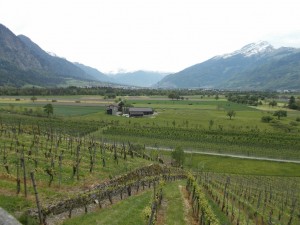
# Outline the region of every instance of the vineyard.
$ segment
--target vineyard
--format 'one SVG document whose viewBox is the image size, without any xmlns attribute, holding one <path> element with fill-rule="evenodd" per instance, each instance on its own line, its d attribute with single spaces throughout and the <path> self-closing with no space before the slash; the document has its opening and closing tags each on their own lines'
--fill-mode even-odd
<svg viewBox="0 0 300 225">
<path fill-rule="evenodd" d="M 131 126 L 111 126 L 102 132 L 105 134 L 123 136 L 143 137 L 152 139 L 158 142 L 176 141 L 183 142 L 188 142 L 190 148 L 202 149 L 205 151 L 209 151 L 221 153 L 231 153 L 240 155 L 255 156 L 259 156 L 283 159 L 300 159 L 299 148 L 300 150 L 300 141 L 298 132 L 286 135 L 282 133 L 270 133 L 253 129 L 248 131 L 242 131 L 238 129 L 224 130 L 226 129 L 210 130 L 187 128 L 154 127 L 144 126 L 139 128 Z"/>
<path fill-rule="evenodd" d="M 40 202 L 44 205 L 54 202 L 63 197 L 67 196 L 72 199 L 87 188 L 98 183 L 110 180 L 119 175 L 128 173 L 138 168 L 154 162 L 158 160 L 162 162 L 160 158 L 152 158 L 144 152 L 142 147 L 127 143 L 120 145 L 106 143 L 105 140 L 96 140 L 92 137 L 86 136 L 71 136 L 72 132 L 69 132 L 69 128 L 73 125 L 74 132 L 74 123 L 66 124 L 63 134 L 59 130 L 63 127 L 58 125 L 54 130 L 53 126 L 57 124 L 48 121 L 48 127 L 41 119 L 31 124 L 27 121 L 2 120 L 0 129 L 1 145 L 0 149 L 1 163 L 0 172 L 1 178 L 0 182 L 1 190 L 4 194 L 1 198 L 6 201 L 10 199 L 15 199 L 14 195 L 20 196 L 15 200 L 25 205 L 30 206 L 35 205 L 32 197 L 34 193 L 33 182 L 35 182 L 39 192 Z M 133 181 L 138 180 L 144 185 L 157 178 L 144 176 L 143 179 L 140 177 L 121 179 L 123 181 L 118 183 L 118 187 L 128 188 L 132 184 L 138 185 Z M 1 206 L 7 207 L 13 211 L 18 209 L 11 206 L 9 202 L 0 202 Z M 32 172 L 34 175 L 34 181 L 29 178 Z M 86 123 L 86 128 L 93 129 L 93 126 L 89 127 Z M 84 201 L 81 196 L 80 205 Z M 84 124 L 78 128 L 80 129 L 84 128 Z M 43 211 L 44 216 L 48 215 Z M 73 203 L 72 207 L 76 207 Z"/>
<path fill-rule="evenodd" d="M 300 178 L 295 178 L 271 177 L 254 176 L 232 175 L 228 174 L 202 173 L 196 176 L 197 178 L 191 174 L 188 177 L 187 186 L 193 205 L 193 209 L 195 216 L 199 217 L 200 222 L 205 221 L 210 224 L 221 224 L 215 217 L 214 213 L 208 206 L 207 198 L 211 199 L 229 219 L 232 224 L 282 224 L 295 225 L 300 223 L 300 192 Z"/>
<path fill-rule="evenodd" d="M 173 159 L 170 152 L 159 150 L 179 146 L 194 152 L 200 151 L 280 159 L 300 160 L 299 126 L 295 120 L 300 113 L 293 111 L 289 112 L 289 117 L 272 124 L 263 124 L 257 117 L 266 114 L 254 109 L 224 101 L 202 101 L 194 99 L 186 101 L 133 100 L 136 106 L 158 105 L 158 112 L 154 117 L 130 118 L 109 116 L 94 109 L 85 110 L 84 106 L 68 107 L 58 106 L 65 110 L 79 110 L 80 112 L 64 112 L 50 117 L 29 115 L 5 110 L 0 112 L 0 205 L 24 224 L 73 224 L 177 224 L 232 224 L 236 225 L 245 224 L 274 224 L 295 225 L 300 224 L 300 166 L 295 163 L 280 163 L 209 156 L 186 153 L 183 168 L 173 167 Z M 113 211 L 120 215 L 126 215 L 127 209 L 132 207 L 140 213 L 130 212 L 130 219 L 125 218 L 117 223 L 108 222 L 113 219 Z M 233 106 L 240 118 L 227 119 L 224 110 Z"/>
</svg>

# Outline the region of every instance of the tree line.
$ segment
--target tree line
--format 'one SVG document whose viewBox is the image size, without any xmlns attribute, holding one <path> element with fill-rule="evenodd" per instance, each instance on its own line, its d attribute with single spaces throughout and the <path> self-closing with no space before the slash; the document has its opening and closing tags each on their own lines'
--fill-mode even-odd
<svg viewBox="0 0 300 225">
<path fill-rule="evenodd" d="M 17 96 L 21 95 L 26 96 L 37 96 L 60 95 L 99 95 L 106 96 L 114 98 L 116 96 L 151 96 L 155 95 L 168 96 L 173 96 L 175 100 L 177 97 L 193 95 L 212 96 L 222 95 L 229 96 L 235 96 L 239 94 L 250 95 L 264 96 L 270 98 L 278 95 L 274 92 L 269 91 L 263 92 L 254 91 L 244 92 L 239 92 L 226 90 L 226 91 L 214 89 L 210 90 L 202 89 L 154 89 L 144 88 L 134 89 L 122 87 L 112 87 L 108 86 L 98 87 L 78 87 L 74 86 L 64 87 L 39 88 L 34 86 L 25 88 L 7 87 L 3 86 L 0 90 L 0 96 Z"/>
</svg>

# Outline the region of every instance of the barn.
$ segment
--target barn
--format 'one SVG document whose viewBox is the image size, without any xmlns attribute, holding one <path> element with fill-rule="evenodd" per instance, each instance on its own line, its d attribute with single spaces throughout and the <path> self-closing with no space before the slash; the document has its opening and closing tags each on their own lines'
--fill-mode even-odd
<svg viewBox="0 0 300 225">
<path fill-rule="evenodd" d="M 141 108 L 131 107 L 128 109 L 128 113 L 130 117 L 141 117 L 145 115 L 152 115 L 154 112 L 155 111 L 151 108 Z"/>
</svg>

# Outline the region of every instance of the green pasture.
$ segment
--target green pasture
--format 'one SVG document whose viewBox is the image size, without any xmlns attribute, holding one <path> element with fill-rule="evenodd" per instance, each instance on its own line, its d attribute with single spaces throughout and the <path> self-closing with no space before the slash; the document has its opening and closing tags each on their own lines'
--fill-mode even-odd
<svg viewBox="0 0 300 225">
<path fill-rule="evenodd" d="M 186 167 L 196 171 L 199 170 L 217 172 L 221 173 L 242 174 L 252 175 L 269 176 L 279 176 L 296 177 L 300 177 L 300 164 L 275 162 L 256 160 L 244 159 L 240 159 L 227 157 L 211 156 L 196 154 L 187 154 L 186 156 L 185 163 Z"/>
<path fill-rule="evenodd" d="M 174 109 L 208 109 L 225 110 L 230 109 L 242 111 L 243 110 L 248 110 L 252 111 L 255 110 L 248 107 L 244 105 L 230 102 L 228 102 L 224 99 L 220 100 L 213 100 L 209 99 L 203 100 L 198 100 L 194 99 L 196 100 L 142 100 L 136 101 L 132 100 L 128 100 L 127 103 L 131 104 L 137 107 L 151 107 L 155 109 L 173 108 Z"/>
<path fill-rule="evenodd" d="M 70 116 L 78 116 L 89 115 L 94 113 L 98 113 L 100 111 L 104 111 L 105 107 L 103 106 L 88 106 L 82 105 L 79 103 L 71 105 L 64 104 L 50 103 L 53 105 L 54 111 L 53 116 L 67 117 Z M 43 111 L 43 106 L 49 103 L 35 103 L 29 102 L 27 103 L 0 103 L 0 110 L 8 110 L 13 112 L 16 113 L 22 114 L 28 112 L 30 109 L 34 112 L 38 111 L 42 113 Z"/>
<path fill-rule="evenodd" d="M 73 106 L 75 105 L 70 106 L 62 105 L 54 105 L 54 114 L 60 116 L 79 116 L 88 115 L 92 114 L 97 113 L 100 111 L 104 111 L 106 108 L 102 106 L 81 106 L 79 102 L 78 106 Z"/>
<path fill-rule="evenodd" d="M 268 176 L 291 177 L 300 177 L 300 164 L 295 163 L 277 162 L 268 161 L 262 160 L 244 159 L 236 158 L 221 156 L 216 156 L 191 153 L 186 153 L 184 161 L 184 168 L 196 172 L 202 171 L 233 174 L 255 175 L 262 176 Z M 171 152 L 167 151 L 154 150 L 147 150 L 148 154 L 158 155 L 162 158 L 167 162 L 171 162 Z"/>
</svg>

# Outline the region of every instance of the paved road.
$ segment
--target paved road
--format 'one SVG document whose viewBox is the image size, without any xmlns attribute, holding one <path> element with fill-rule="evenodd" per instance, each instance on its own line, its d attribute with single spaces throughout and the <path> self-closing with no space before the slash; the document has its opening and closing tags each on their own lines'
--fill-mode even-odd
<svg viewBox="0 0 300 225">
<path fill-rule="evenodd" d="M 206 155 L 218 156 L 227 157 L 237 158 L 244 159 L 260 160 L 265 161 L 279 162 L 290 163 L 295 163 L 300 164 L 300 160 L 295 160 L 281 159 L 277 159 L 264 157 L 246 156 L 242 155 L 238 155 L 223 153 L 206 152 L 195 150 L 184 150 L 185 153 L 190 153 Z M 168 148 L 159 148 L 159 150 L 167 151 L 171 151 L 174 149 Z M 158 148 L 152 147 L 146 147 L 146 149 L 155 150 Z"/>
</svg>

